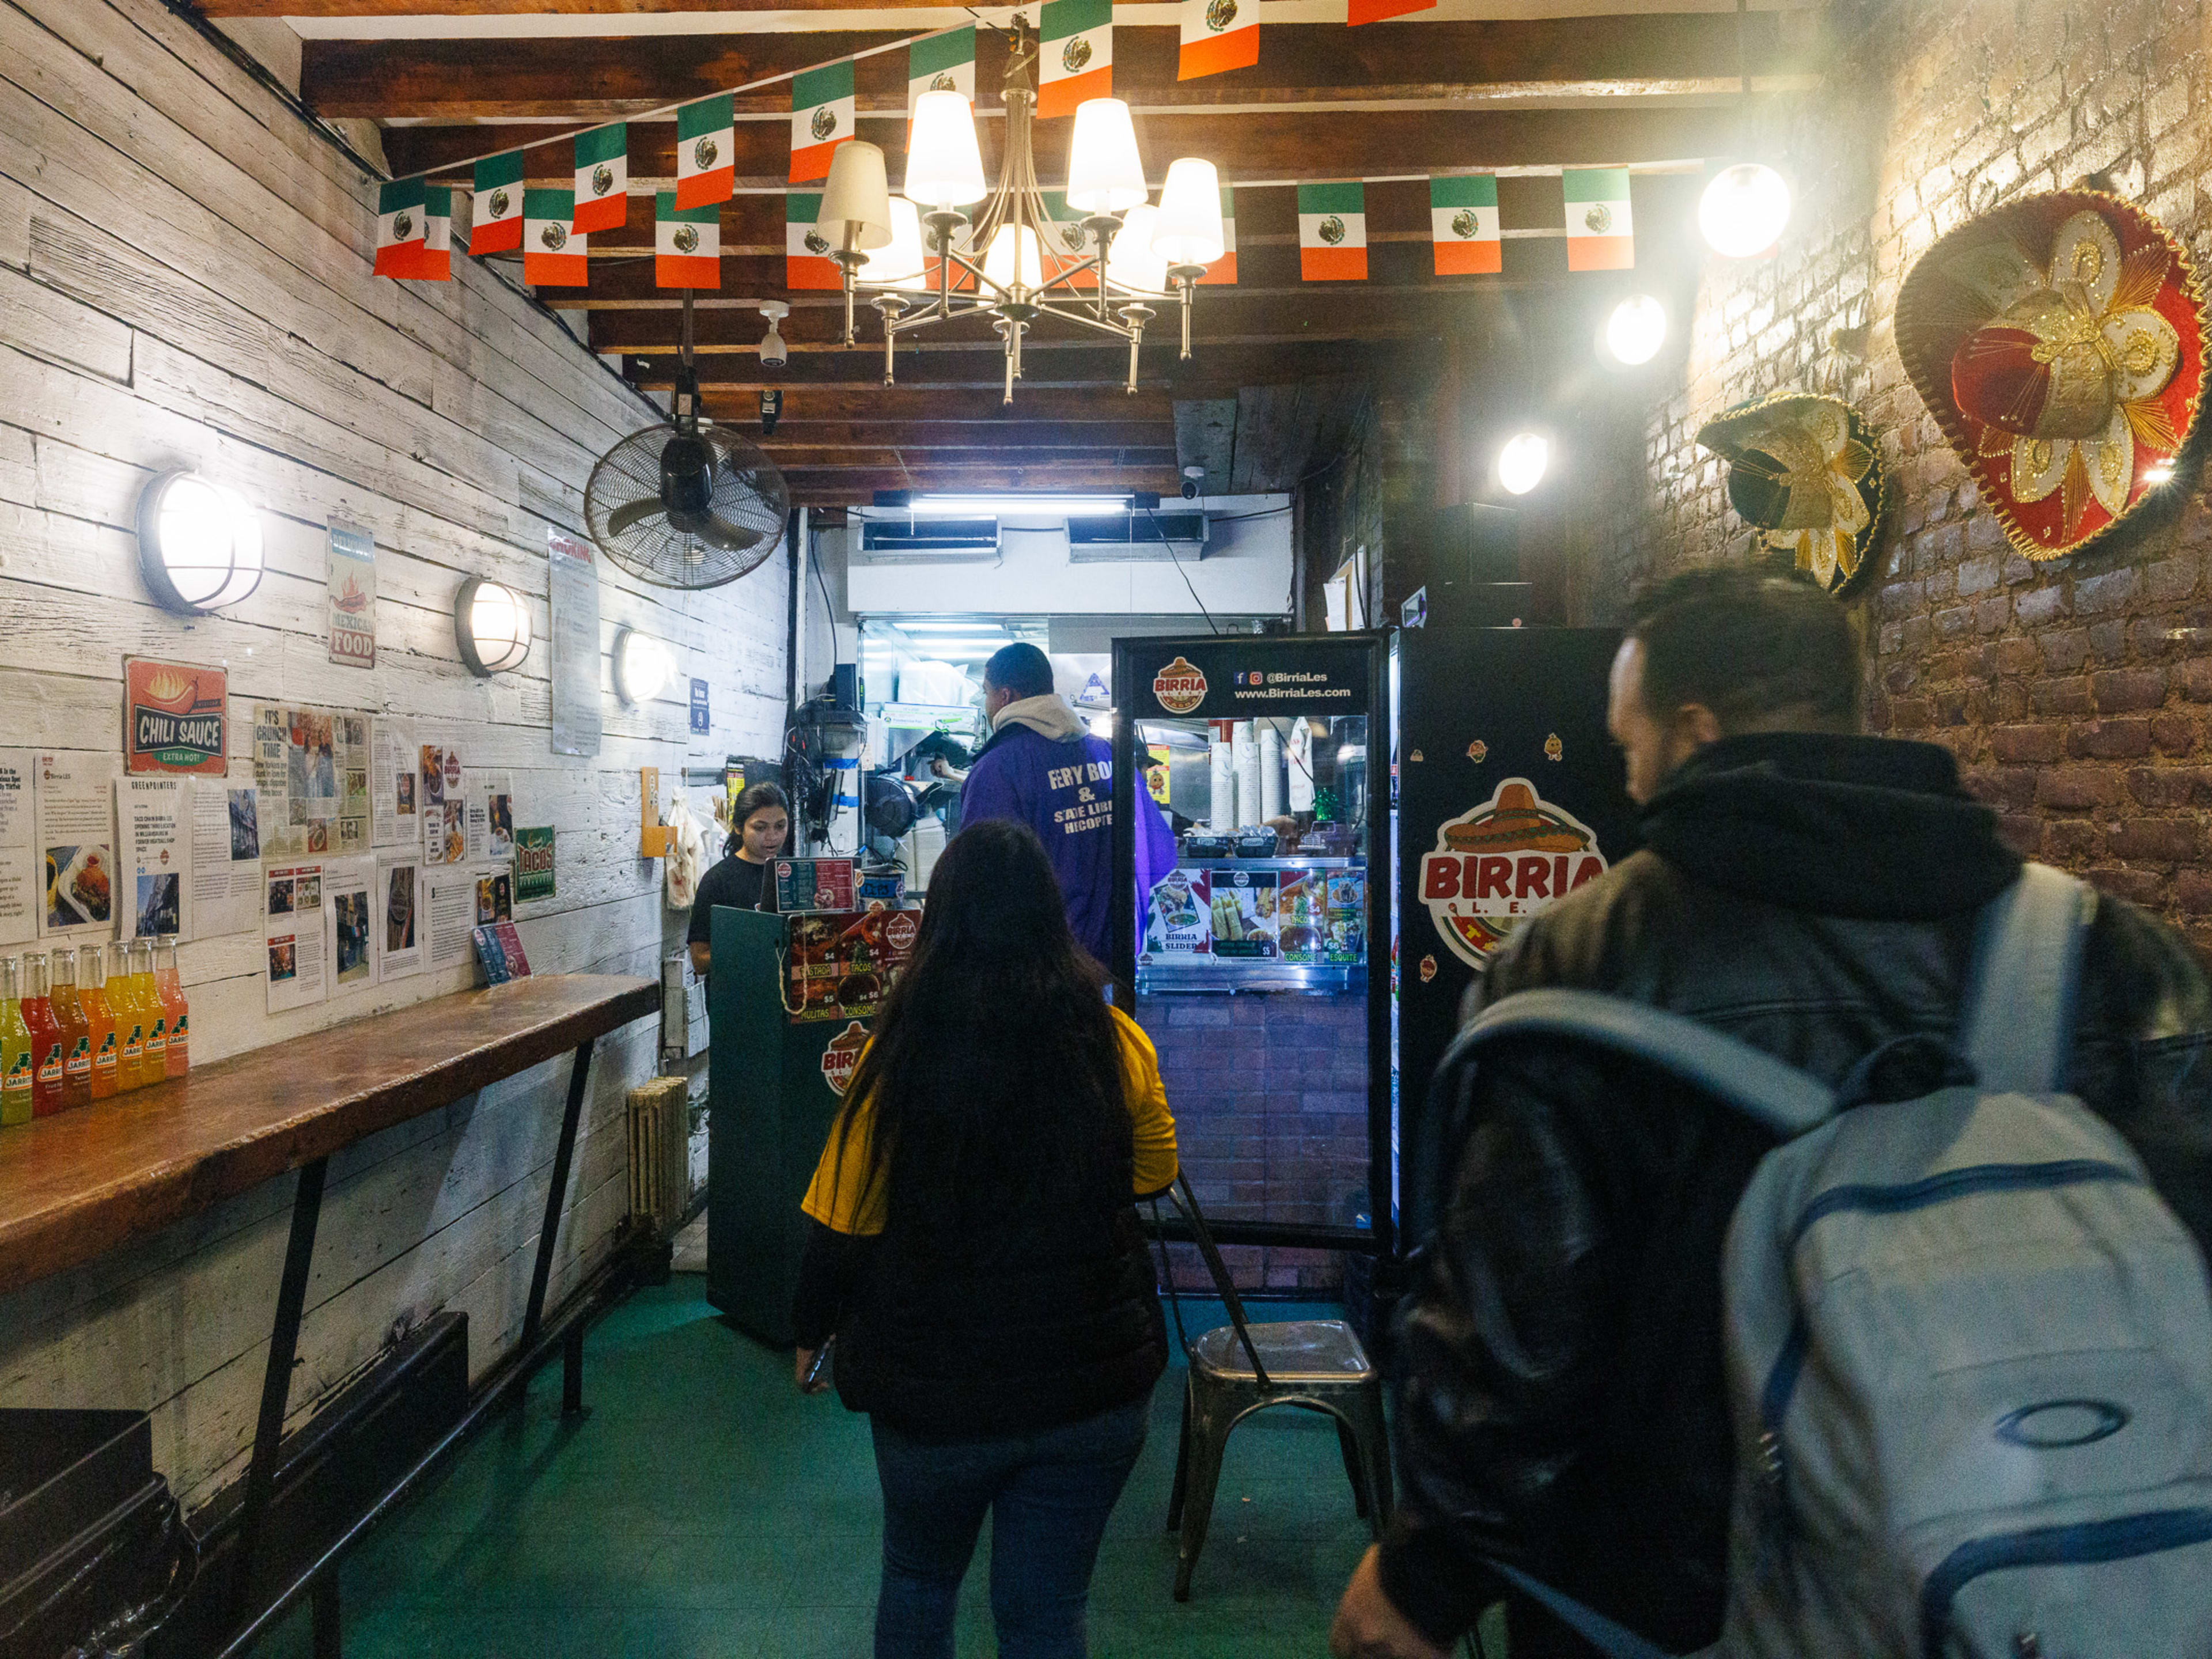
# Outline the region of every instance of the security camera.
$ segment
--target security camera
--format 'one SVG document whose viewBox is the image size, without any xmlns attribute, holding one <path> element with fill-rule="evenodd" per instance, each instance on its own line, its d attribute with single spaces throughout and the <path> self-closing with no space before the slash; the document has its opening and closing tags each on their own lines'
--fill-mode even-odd
<svg viewBox="0 0 2212 1659">
<path fill-rule="evenodd" d="M 785 302 L 768 301 L 760 303 L 759 311 L 769 322 L 768 331 L 760 343 L 759 354 L 763 368 L 782 368 L 788 361 L 788 345 L 778 330 L 779 322 L 789 314 L 790 307 Z"/>
<path fill-rule="evenodd" d="M 1184 500 L 1194 500 L 1200 495 L 1206 470 L 1200 465 L 1189 465 L 1182 469 L 1182 477 L 1181 494 Z"/>
</svg>

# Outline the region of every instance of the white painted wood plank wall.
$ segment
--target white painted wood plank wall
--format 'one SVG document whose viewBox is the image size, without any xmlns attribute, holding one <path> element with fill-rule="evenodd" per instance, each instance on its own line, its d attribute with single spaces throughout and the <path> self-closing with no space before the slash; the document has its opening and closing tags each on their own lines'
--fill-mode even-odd
<svg viewBox="0 0 2212 1659">
<path fill-rule="evenodd" d="M 535 969 L 653 974 L 683 927 L 660 902 L 658 865 L 635 857 L 638 766 L 678 770 L 765 749 L 781 729 L 787 587 L 783 561 L 712 594 L 678 596 L 605 573 L 602 649 L 625 623 L 668 641 L 680 675 L 661 702 L 629 710 L 606 691 L 604 749 L 590 761 L 551 753 L 544 647 L 517 673 L 477 681 L 458 661 L 450 605 L 465 576 L 493 576 L 528 597 L 538 641 L 547 638 L 546 526 L 580 532 L 581 490 L 598 453 L 654 416 L 551 318 L 488 270 L 457 254 L 451 285 L 400 284 L 371 276 L 376 185 L 185 23 L 149 0 L 26 0 L 0 6 L 0 744 L 112 751 L 120 742 L 122 658 L 145 653 L 228 666 L 235 732 L 257 699 L 410 717 L 420 737 L 515 774 L 518 822 L 557 826 L 557 896 L 517 911 Z M 443 1308 L 469 1312 L 473 1367 L 490 1366 L 517 1336 L 568 1073 L 563 1060 L 362 1144 L 333 1162 L 292 1396 L 295 1422 L 402 1330 Z M 157 1462 L 190 1505 L 240 1474 L 251 1433 L 292 1193 L 289 1176 L 167 1232 L 0 1300 L 0 1406 L 112 1406 L 154 1412 Z M 135 572 L 134 502 L 149 477 L 186 464 L 237 485 L 264 511 L 270 572 L 246 604 L 189 623 L 155 607 Z M 471 984 L 473 969 L 417 978 L 272 1019 L 264 1013 L 258 939 L 242 935 L 185 946 L 198 1060 L 289 1040 L 311 1068 L 318 1029 Z M 599 1259 L 626 1206 L 623 1091 L 656 1069 L 650 1021 L 601 1042 L 552 1295 L 557 1298 Z M 325 519 L 363 524 L 378 541 L 380 665 L 371 672 L 330 665 L 321 630 Z M 688 732 L 685 681 L 709 682 L 714 731 Z"/>
</svg>

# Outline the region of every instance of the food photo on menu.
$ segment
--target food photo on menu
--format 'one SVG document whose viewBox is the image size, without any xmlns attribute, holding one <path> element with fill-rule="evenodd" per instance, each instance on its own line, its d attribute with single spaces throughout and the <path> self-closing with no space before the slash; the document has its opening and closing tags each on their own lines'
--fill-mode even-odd
<svg viewBox="0 0 2212 1659">
<path fill-rule="evenodd" d="M 50 846 L 45 853 L 47 884 L 47 927 L 64 928 L 107 923 L 112 919 L 111 884 L 102 848 L 97 847 Z"/>
</svg>

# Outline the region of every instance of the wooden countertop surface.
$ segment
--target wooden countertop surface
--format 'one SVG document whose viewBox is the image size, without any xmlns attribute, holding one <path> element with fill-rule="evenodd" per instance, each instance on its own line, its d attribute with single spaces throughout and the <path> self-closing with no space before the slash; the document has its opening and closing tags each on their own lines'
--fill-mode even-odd
<svg viewBox="0 0 2212 1659">
<path fill-rule="evenodd" d="M 191 1072 L 187 1077 L 0 1132 L 0 1294 L 69 1267 L 536 1064 L 659 1010 L 659 988 L 646 979 L 598 974 L 538 976 L 432 1000 L 293 1038 Z"/>
</svg>

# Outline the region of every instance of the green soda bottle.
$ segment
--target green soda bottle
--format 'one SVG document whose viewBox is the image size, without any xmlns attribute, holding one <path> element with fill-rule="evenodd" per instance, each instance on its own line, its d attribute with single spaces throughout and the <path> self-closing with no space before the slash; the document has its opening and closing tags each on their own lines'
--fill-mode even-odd
<svg viewBox="0 0 2212 1659">
<path fill-rule="evenodd" d="M 21 965 L 17 957 L 0 957 L 0 1127 L 30 1122 L 33 1114 L 33 1066 L 31 1033 L 21 1009 Z"/>
</svg>

